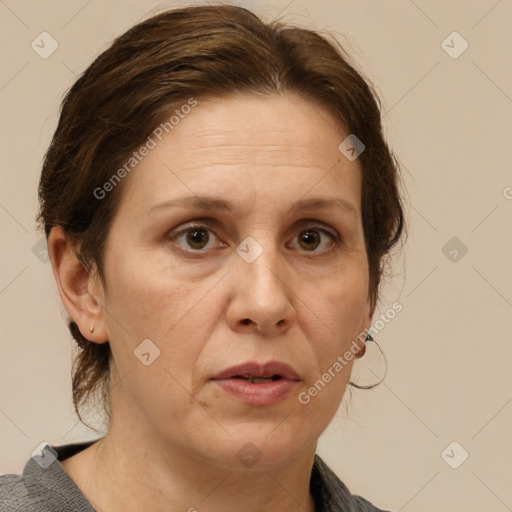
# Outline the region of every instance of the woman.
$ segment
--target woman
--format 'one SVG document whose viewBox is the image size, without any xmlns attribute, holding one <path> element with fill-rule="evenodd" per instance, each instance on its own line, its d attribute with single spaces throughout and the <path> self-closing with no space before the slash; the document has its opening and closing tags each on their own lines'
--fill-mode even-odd
<svg viewBox="0 0 512 512">
<path fill-rule="evenodd" d="M 380 511 L 368 501 L 352 494 L 315 452 L 318 438 L 334 417 L 349 382 L 353 359 L 364 355 L 385 257 L 400 238 L 403 226 L 397 166 L 382 136 L 379 109 L 369 86 L 338 48 L 314 32 L 277 24 L 265 24 L 246 9 L 230 6 L 203 6 L 167 11 L 133 27 L 93 62 L 67 94 L 54 138 L 45 158 L 39 189 L 41 207 L 39 218 L 47 236 L 49 255 L 60 295 L 70 317 L 68 326 L 79 347 L 73 375 L 73 395 L 76 412 L 98 392 L 108 418 L 107 435 L 93 442 L 54 447 L 46 445 L 26 463 L 23 476 L 1 476 L 2 510 L 147 511 Z"/>
</svg>

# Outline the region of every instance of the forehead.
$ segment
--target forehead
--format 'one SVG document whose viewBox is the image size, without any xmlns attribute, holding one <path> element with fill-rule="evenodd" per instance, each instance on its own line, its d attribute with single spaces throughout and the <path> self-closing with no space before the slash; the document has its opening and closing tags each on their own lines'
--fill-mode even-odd
<svg viewBox="0 0 512 512">
<path fill-rule="evenodd" d="M 287 151 L 290 156 L 304 157 L 314 152 L 323 153 L 323 157 L 332 157 L 332 149 L 336 151 L 344 132 L 333 116 L 320 106 L 295 94 L 287 94 L 282 96 L 275 95 L 264 97 L 259 97 L 252 95 L 235 95 L 220 99 L 199 100 L 197 106 L 174 131 L 182 146 L 199 151 L 213 147 L 223 150 L 223 142 L 233 149 L 242 144 L 247 152 L 257 145 L 257 151 L 268 150 L 269 155 Z"/>
<path fill-rule="evenodd" d="M 130 176 L 124 193 L 130 201 L 136 198 L 138 203 L 157 203 L 180 196 L 209 193 L 212 186 L 219 192 L 242 199 L 248 194 L 247 189 L 256 190 L 264 197 L 279 192 L 282 199 L 287 195 L 306 194 L 308 188 L 314 187 L 318 190 L 328 192 L 339 186 L 352 195 L 360 190 L 360 163 L 347 160 L 337 148 L 347 134 L 333 116 L 326 110 L 300 96 L 288 94 L 283 96 L 258 97 L 251 95 L 238 95 L 219 99 L 197 100 L 197 105 L 186 114 L 176 117 L 171 129 L 169 125 L 160 140 L 153 135 L 154 147 L 138 164 Z"/>
</svg>

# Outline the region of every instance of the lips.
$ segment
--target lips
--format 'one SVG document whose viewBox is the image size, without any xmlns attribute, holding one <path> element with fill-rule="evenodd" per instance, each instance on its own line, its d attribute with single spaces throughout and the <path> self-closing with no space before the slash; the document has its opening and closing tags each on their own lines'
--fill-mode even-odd
<svg viewBox="0 0 512 512">
<path fill-rule="evenodd" d="M 286 379 L 292 381 L 299 381 L 300 379 L 297 373 L 294 369 L 285 363 L 277 362 L 269 362 L 263 365 L 253 362 L 248 362 L 235 366 L 231 367 L 223 371 L 214 377 L 213 380 L 220 380 L 236 378 L 252 380 L 261 379 L 273 380 Z"/>
<path fill-rule="evenodd" d="M 278 403 L 292 392 L 297 386 L 300 379 L 296 371 L 287 364 L 279 362 L 271 362 L 261 365 L 254 362 L 248 362 L 227 369 L 213 377 L 211 381 L 231 397 L 248 405 L 255 406 L 269 406 Z"/>
</svg>

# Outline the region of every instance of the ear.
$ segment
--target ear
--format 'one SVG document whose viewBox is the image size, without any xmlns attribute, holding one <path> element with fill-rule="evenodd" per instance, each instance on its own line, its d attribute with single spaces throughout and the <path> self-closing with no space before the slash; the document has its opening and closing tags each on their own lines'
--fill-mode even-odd
<svg viewBox="0 0 512 512">
<path fill-rule="evenodd" d="M 375 311 L 375 305 L 368 296 L 364 309 L 362 316 L 360 330 L 359 328 L 359 333 L 366 333 L 371 326 L 373 315 Z M 365 354 L 366 346 L 365 342 L 358 338 L 358 345 L 360 346 L 360 350 L 355 355 L 356 358 L 360 358 Z"/>
<path fill-rule="evenodd" d="M 68 313 L 78 326 L 81 333 L 85 338 L 98 343 L 109 341 L 105 323 L 104 296 L 103 286 L 95 272 L 89 273 L 77 258 L 63 231 L 62 227 L 56 226 L 50 232 L 47 243 L 49 256 L 61 299 Z M 89 331 L 94 326 L 94 332 Z"/>
</svg>

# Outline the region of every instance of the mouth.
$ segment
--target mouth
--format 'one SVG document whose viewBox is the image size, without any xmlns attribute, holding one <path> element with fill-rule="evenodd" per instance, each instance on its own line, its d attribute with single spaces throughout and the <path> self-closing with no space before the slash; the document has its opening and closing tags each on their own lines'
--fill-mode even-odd
<svg viewBox="0 0 512 512">
<path fill-rule="evenodd" d="M 285 398 L 296 386 L 300 380 L 296 371 L 287 364 L 279 362 L 270 362 L 262 365 L 254 362 L 249 362 L 226 369 L 211 379 L 229 396 L 250 406 L 266 406 L 275 404 Z"/>
<path fill-rule="evenodd" d="M 248 380 L 254 383 L 261 383 L 274 381 L 284 379 L 291 381 L 299 381 L 300 379 L 297 372 L 288 364 L 277 361 L 272 361 L 264 364 L 259 364 L 255 362 L 248 362 L 228 368 L 213 377 L 213 380 L 236 379 Z"/>
</svg>

